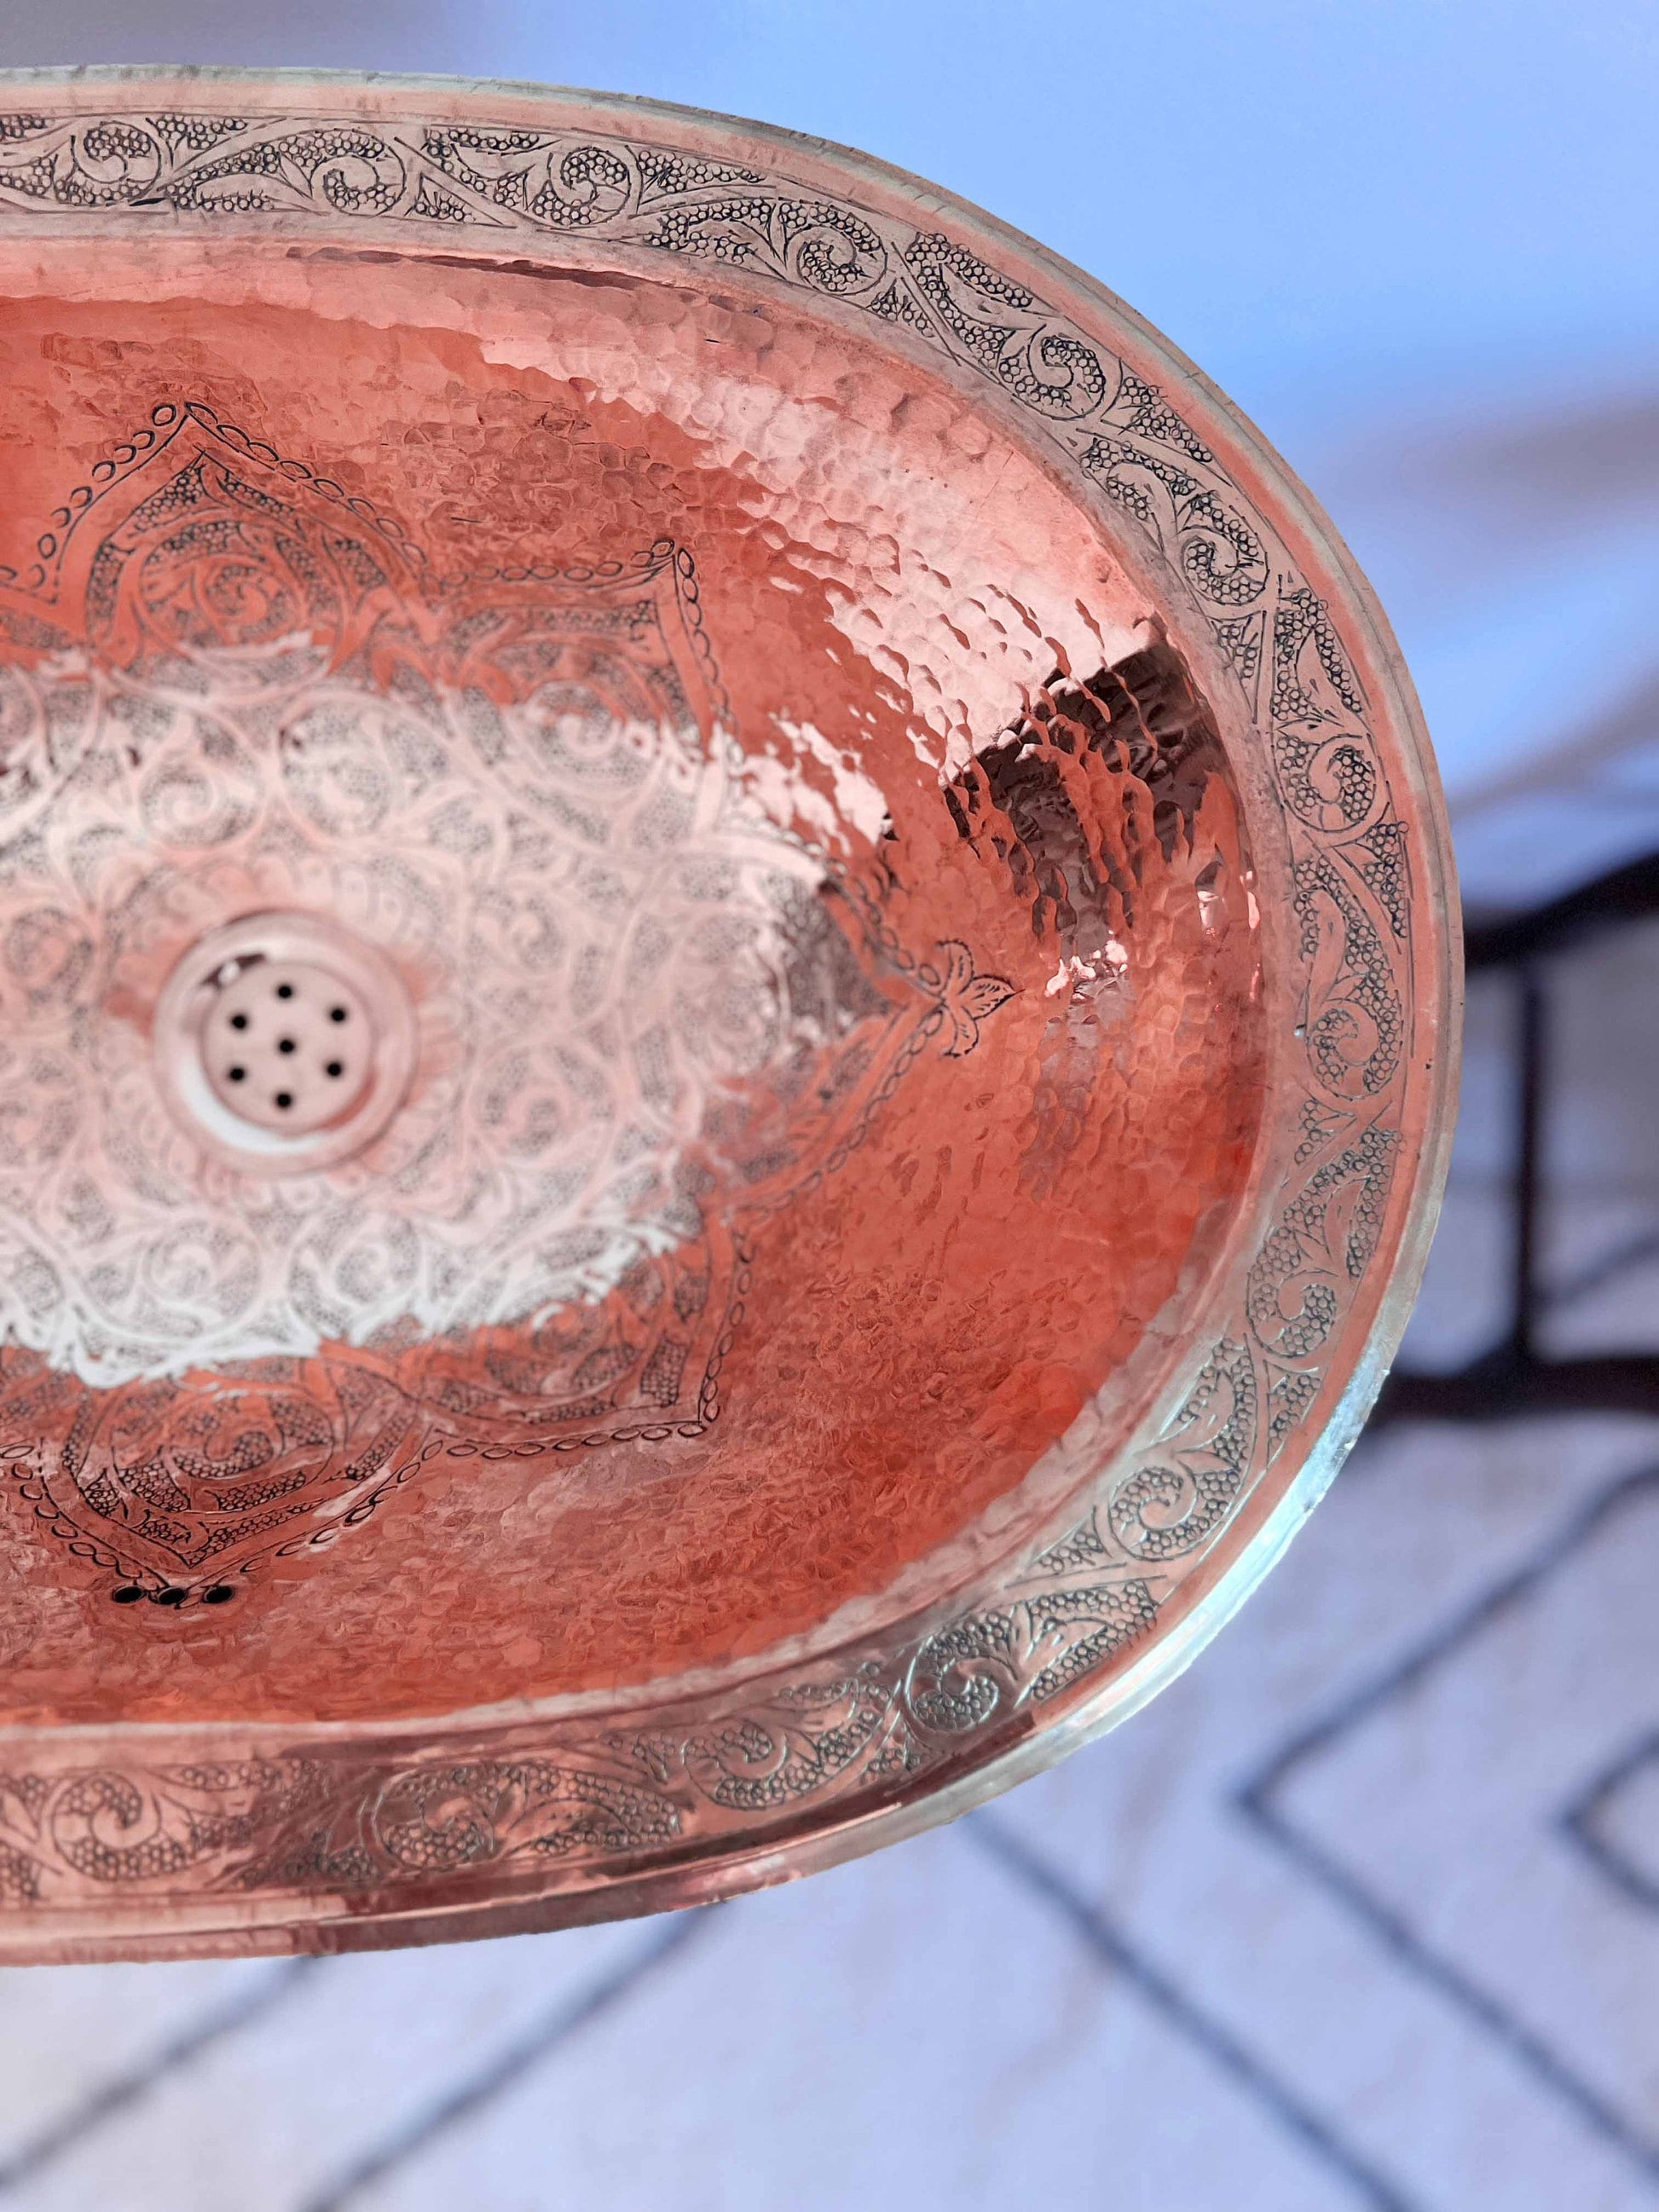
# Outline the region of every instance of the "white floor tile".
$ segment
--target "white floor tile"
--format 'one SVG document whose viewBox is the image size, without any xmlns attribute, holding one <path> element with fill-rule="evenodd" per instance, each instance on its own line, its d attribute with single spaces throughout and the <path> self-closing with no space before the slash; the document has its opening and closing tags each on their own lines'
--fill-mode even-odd
<svg viewBox="0 0 1659 2212">
<path fill-rule="evenodd" d="M 718 1910 L 717 1921 L 576 2045 L 353 2203 L 352 2212 L 442 2212 L 465 2203 L 503 2212 L 555 2212 L 601 2203 L 611 2212 L 851 2212 L 854 2207 L 908 2212 L 993 2212 L 1034 2197 L 1054 2212 L 1200 2212 L 1226 2175 L 1230 2212 L 1349 2212 L 1352 2191 L 1137 1991 L 1078 1944 L 1048 1910 L 954 1829 L 810 1882 Z"/>
<path fill-rule="evenodd" d="M 295 2212 L 386 2137 L 396 2135 L 441 2096 L 460 2071 L 484 2066 L 532 2025 L 625 1965 L 651 1938 L 639 1923 L 565 1934 L 321 1960 L 288 1997 L 240 2034 L 228 2035 L 59 2157 L 15 2196 L 32 2212 L 87 2212 L 118 2184 L 120 2212 Z M 116 2017 L 125 1990 L 114 1977 L 141 1970 L 47 1970 L 38 1978 L 50 1989 L 64 1971 L 83 1976 L 87 2027 Z M 7 2014 L 8 2039 L 24 2040 L 24 2017 Z M 82 2067 L 76 2079 L 95 2087 L 100 2065 Z"/>
</svg>

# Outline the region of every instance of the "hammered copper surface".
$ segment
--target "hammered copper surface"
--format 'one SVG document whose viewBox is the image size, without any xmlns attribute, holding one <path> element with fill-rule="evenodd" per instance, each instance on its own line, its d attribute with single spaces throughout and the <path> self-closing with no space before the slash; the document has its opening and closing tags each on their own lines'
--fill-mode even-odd
<svg viewBox="0 0 1659 2212">
<path fill-rule="evenodd" d="M 123 422 L 155 442 L 87 513 L 52 609 L 66 642 L 11 659 L 12 783 L 56 740 L 61 778 L 3 884 L 15 1095 L 59 1117 L 32 1146 L 14 1118 L 13 1251 L 11 1404 L 58 1449 L 65 1521 L 109 1556 L 79 1575 L 60 1549 L 7 1563 L 8 1707 L 30 1718 L 404 1713 L 602 1685 L 758 1650 L 884 1588 L 1017 1485 L 1205 1261 L 1246 1168 L 1261 1091 L 1247 871 L 1210 718 L 1143 598 L 1039 473 L 918 377 L 784 316 L 710 354 L 728 315 L 621 287 L 538 286 L 568 365 L 612 356 L 617 399 L 580 374 L 492 371 L 478 344 L 430 332 L 430 278 L 326 271 L 302 309 L 264 310 L 246 254 L 227 308 L 199 271 L 165 305 L 11 309 L 0 424 L 6 466 L 50 408 L 60 462 L 89 471 Z M 404 967 L 425 1037 L 403 1120 L 344 1171 L 295 1188 L 216 1176 L 157 1110 L 149 1036 L 156 986 L 193 939 L 243 913 L 315 904 L 340 911 Z M 418 1486 L 325 1553 L 315 1524 L 438 1418 L 447 1442 Z M 247 439 L 409 519 L 406 538 L 346 526 Z M 503 327 L 495 282 L 453 276 L 459 319 Z M 195 399 L 158 403 L 187 353 Z M 501 574 L 515 549 L 548 579 Z"/>
<path fill-rule="evenodd" d="M 1070 1712 L 1093 1726 L 1215 1624 L 1282 1540 L 1298 1469 L 1328 1480 L 1401 1322 L 1437 1184 L 1451 1028 L 1441 829 L 1407 696 L 1340 557 L 1313 588 L 1298 495 L 1210 398 L 1121 364 L 1019 280 L 1020 246 L 954 210 L 973 246 L 915 226 L 908 183 L 750 127 L 548 94 L 112 77 L 29 87 L 40 109 L 0 118 L 0 1368 L 3 1935 L 23 1951 L 342 1942 L 640 1908 L 832 1856 L 884 1807 L 908 1821 Z M 278 951 L 284 916 L 385 966 L 413 1047 L 362 1140 L 280 1157 L 286 1127 L 344 1127 L 375 1066 L 375 1005 Z M 165 989 L 198 960 L 194 1093 Z M 1104 296 L 1051 269 L 1073 313 L 1110 322 Z"/>
</svg>

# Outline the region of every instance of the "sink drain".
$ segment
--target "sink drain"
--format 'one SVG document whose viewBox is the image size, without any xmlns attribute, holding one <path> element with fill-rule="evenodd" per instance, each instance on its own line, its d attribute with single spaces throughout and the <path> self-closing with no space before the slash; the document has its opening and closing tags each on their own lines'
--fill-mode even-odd
<svg viewBox="0 0 1659 2212">
<path fill-rule="evenodd" d="M 158 1006 L 155 1033 L 158 1064 L 176 1115 L 216 1157 L 264 1174 L 295 1172 L 335 1164 L 358 1152 L 385 1128 L 406 1092 L 416 1058 L 416 1024 L 409 995 L 395 970 L 377 950 L 325 916 L 278 912 L 247 915 L 200 939 L 174 967 Z"/>
</svg>

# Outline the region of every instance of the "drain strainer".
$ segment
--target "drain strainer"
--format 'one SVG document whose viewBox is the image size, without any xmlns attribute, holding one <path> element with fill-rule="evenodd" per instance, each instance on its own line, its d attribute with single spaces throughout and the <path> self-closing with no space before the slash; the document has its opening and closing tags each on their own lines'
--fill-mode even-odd
<svg viewBox="0 0 1659 2212">
<path fill-rule="evenodd" d="M 158 1062 L 173 1109 L 187 1129 L 222 1160 L 257 1173 L 298 1172 L 334 1164 L 355 1154 L 384 1130 L 405 1094 L 415 1065 L 416 1035 L 413 1008 L 402 980 L 380 952 L 329 918 L 292 911 L 246 915 L 210 933 L 185 952 L 170 975 L 158 1006 L 154 1036 Z"/>
</svg>

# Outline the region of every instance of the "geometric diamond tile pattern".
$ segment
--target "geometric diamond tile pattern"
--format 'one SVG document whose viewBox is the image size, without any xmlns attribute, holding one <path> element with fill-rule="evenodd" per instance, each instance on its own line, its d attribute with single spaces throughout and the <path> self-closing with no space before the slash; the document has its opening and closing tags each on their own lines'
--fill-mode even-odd
<svg viewBox="0 0 1659 2212">
<path fill-rule="evenodd" d="M 1639 1738 L 1565 1811 L 1563 1832 L 1583 1849 L 1593 1865 L 1632 1903 L 1659 1915 L 1659 1732 Z"/>
</svg>

